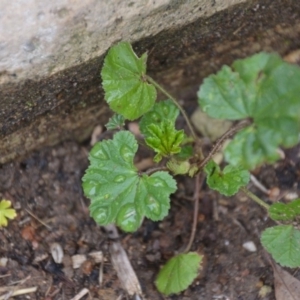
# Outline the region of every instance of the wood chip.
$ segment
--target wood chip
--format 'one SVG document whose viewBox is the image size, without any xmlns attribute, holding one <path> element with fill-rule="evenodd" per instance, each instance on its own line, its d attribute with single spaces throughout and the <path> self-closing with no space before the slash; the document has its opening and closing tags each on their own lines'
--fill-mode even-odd
<svg viewBox="0 0 300 300">
<path fill-rule="evenodd" d="M 94 129 L 91 137 L 91 141 L 90 142 L 91 146 L 95 145 L 99 140 L 100 136 L 101 135 L 103 131 L 103 127 L 101 125 L 97 125 Z"/>
<path fill-rule="evenodd" d="M 125 251 L 120 242 L 116 240 L 119 236 L 117 230 L 115 226 L 111 224 L 106 226 L 105 227 L 108 232 L 110 238 L 115 239 L 111 243 L 110 248 L 111 260 L 114 267 L 117 272 L 119 280 L 120 280 L 121 284 L 130 296 L 136 295 L 142 295 L 141 288 L 137 277 L 134 271 L 127 255 Z"/>
<path fill-rule="evenodd" d="M 96 252 L 92 252 L 87 255 L 92 258 L 93 258 L 93 259 L 95 263 L 99 263 L 103 262 L 103 252 L 101 251 L 94 251 Z"/>
<path fill-rule="evenodd" d="M 15 296 L 22 295 L 30 293 L 33 293 L 37 291 L 37 287 L 29 287 L 31 288 L 27 288 L 16 290 L 18 289 L 14 290 L 8 289 L 9 291 L 6 293 L 10 293 L 5 295 L 0 296 L 0 300 L 5 300 L 10 298 L 11 297 Z"/>
<path fill-rule="evenodd" d="M 86 288 L 85 288 L 81 290 L 76 296 L 71 299 L 72 300 L 79 300 L 87 294 L 89 293 L 89 290 Z"/>
<path fill-rule="evenodd" d="M 76 269 L 80 267 L 87 259 L 86 255 L 80 254 L 76 254 L 78 255 L 74 255 L 70 258 L 72 259 L 72 263 L 73 269 Z"/>
</svg>

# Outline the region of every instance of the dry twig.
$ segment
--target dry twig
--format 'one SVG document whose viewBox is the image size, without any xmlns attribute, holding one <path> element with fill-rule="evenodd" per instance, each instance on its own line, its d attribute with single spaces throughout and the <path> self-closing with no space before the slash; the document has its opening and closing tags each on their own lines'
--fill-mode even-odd
<svg viewBox="0 0 300 300">
<path fill-rule="evenodd" d="M 72 300 L 79 300 L 90 292 L 89 291 L 87 288 L 85 288 L 81 290 L 76 296 L 71 299 Z"/>
<path fill-rule="evenodd" d="M 11 287 L 6 287 L 7 293 L 4 295 L 0 296 L 0 300 L 6 300 L 10 298 L 15 296 L 22 295 L 30 293 L 36 292 L 37 288 L 38 287 L 33 287 L 21 289 L 18 290 L 14 288 L 16 287 L 10 288 Z M 5 289 L 4 287 L 3 289 Z"/>
</svg>

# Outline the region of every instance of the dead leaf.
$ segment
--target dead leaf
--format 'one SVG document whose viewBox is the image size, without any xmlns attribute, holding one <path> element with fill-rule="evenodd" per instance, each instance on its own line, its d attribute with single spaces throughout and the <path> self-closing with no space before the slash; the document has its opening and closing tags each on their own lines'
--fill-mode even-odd
<svg viewBox="0 0 300 300">
<path fill-rule="evenodd" d="M 274 280 L 275 292 L 276 300 L 299 300 L 300 298 L 300 281 L 298 280 L 280 267 L 280 266 L 271 261 L 272 266 L 274 275 Z"/>
<path fill-rule="evenodd" d="M 215 119 L 210 117 L 206 114 L 199 108 L 197 108 L 191 117 L 191 120 L 193 124 L 196 128 L 204 137 L 208 137 L 213 142 L 217 140 L 220 137 L 227 131 L 229 130 L 233 123 L 233 122 L 227 120 L 223 120 Z"/>
</svg>

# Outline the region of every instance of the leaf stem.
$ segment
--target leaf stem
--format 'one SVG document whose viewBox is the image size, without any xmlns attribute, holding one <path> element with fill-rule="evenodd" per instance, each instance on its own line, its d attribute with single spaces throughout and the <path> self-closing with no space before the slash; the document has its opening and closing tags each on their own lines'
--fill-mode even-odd
<svg viewBox="0 0 300 300">
<path fill-rule="evenodd" d="M 246 188 L 244 187 L 242 187 L 241 190 L 250 198 L 258 204 L 263 207 L 267 210 L 269 210 L 270 206 L 254 194 Z"/>
<path fill-rule="evenodd" d="M 144 172 L 143 173 L 143 174 L 150 175 L 156 172 L 161 171 L 169 171 L 169 169 L 165 166 L 158 166 L 160 167 L 155 167 L 151 168 Z"/>
<path fill-rule="evenodd" d="M 231 128 L 226 132 L 218 139 L 216 143 L 211 150 L 207 157 L 204 158 L 200 163 L 198 167 L 200 171 L 204 166 L 205 166 L 222 146 L 226 139 L 228 138 L 234 134 L 238 131 L 247 126 L 251 123 L 249 119 L 247 119 L 245 120 L 240 122 Z"/>
<path fill-rule="evenodd" d="M 198 138 L 188 117 L 186 113 L 182 107 L 175 98 L 160 85 L 154 80 L 150 77 L 151 76 L 146 75 L 147 80 L 152 84 L 165 95 L 170 99 L 172 100 L 174 104 L 175 104 L 182 114 L 188 126 L 192 136 L 193 136 L 194 140 L 197 140 Z"/>
<path fill-rule="evenodd" d="M 199 204 L 199 199 L 200 189 L 203 183 L 205 176 L 203 173 L 200 177 L 200 174 L 197 174 L 195 178 L 195 188 L 193 197 L 194 203 L 194 207 L 193 220 L 190 238 L 188 244 L 185 249 L 184 252 L 185 253 L 189 252 L 194 240 L 197 227 L 198 218 Z"/>
</svg>

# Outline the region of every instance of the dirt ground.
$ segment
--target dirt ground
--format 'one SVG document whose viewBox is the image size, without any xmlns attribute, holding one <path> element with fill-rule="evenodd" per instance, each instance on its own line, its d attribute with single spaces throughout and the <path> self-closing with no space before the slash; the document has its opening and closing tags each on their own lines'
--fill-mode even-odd
<svg viewBox="0 0 300 300">
<path fill-rule="evenodd" d="M 110 260 L 109 247 L 110 241 L 106 234 L 89 216 L 88 208 L 89 202 L 82 194 L 81 180 L 88 163 L 89 140 L 84 144 L 78 144 L 70 141 L 32 154 L 24 160 L 7 164 L 0 167 L 0 197 L 11 200 L 17 212 L 17 218 L 9 222 L 8 227 L 0 229 L 0 295 L 5 294 L 3 288 L 10 286 L 14 291 L 37 286 L 36 292 L 14 297 L 14 299 L 43 299 L 47 300 L 72 299 L 84 288 L 88 288 L 89 294 L 80 299 L 130 299 L 123 290 Z M 138 277 L 146 299 L 188 299 L 252 300 L 257 299 L 268 300 L 275 299 L 274 293 L 272 269 L 260 244 L 259 237 L 262 230 L 272 224 L 263 208 L 252 202 L 242 193 L 228 199 L 211 190 L 204 184 L 202 188 L 196 238 L 191 249 L 205 254 L 204 268 L 192 285 L 183 293 L 169 297 L 163 297 L 157 291 L 153 283 L 159 268 L 173 255 L 187 244 L 192 223 L 193 207 L 192 197 L 194 184 L 191 178 L 178 177 L 178 190 L 172 197 L 172 206 L 169 216 L 159 223 L 145 220 L 142 226 L 136 233 L 128 234 L 120 233 L 122 245 L 126 249 L 133 267 Z M 267 188 L 280 188 L 280 196 L 285 201 L 295 193 L 300 194 L 300 145 L 286 152 L 286 158 L 271 167 L 265 165 L 253 173 Z M 63 264 L 56 264 L 51 255 L 51 246 L 57 242 L 64 251 Z M 80 267 L 75 269 L 72 263 L 72 257 L 79 254 L 88 258 Z M 87 255 L 96 251 L 103 251 L 104 262 L 98 262 Z M 244 242 L 253 241 L 257 249 L 254 253 L 243 248 Z M 266 200 L 265 195 L 250 183 L 248 188 Z M 270 292 L 262 296 L 262 287 L 271 287 Z M 295 277 L 300 277 L 300 270 L 290 270 Z M 147 157 L 148 153 L 140 153 L 137 160 Z M 99 282 L 99 272 L 103 275 Z"/>
</svg>

